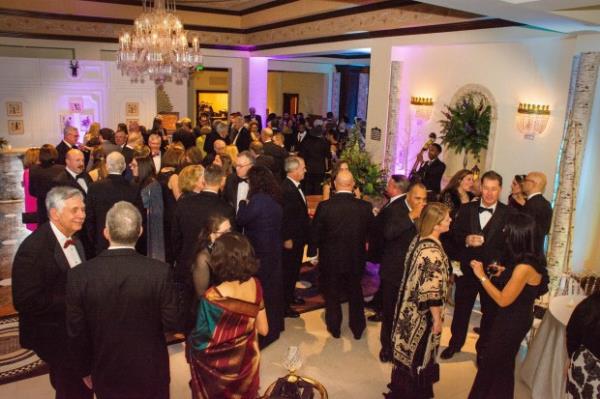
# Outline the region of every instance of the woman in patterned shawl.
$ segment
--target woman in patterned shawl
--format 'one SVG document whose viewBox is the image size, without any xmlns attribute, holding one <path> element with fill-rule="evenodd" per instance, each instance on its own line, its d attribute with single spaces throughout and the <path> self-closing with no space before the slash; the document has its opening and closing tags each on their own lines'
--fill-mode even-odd
<svg viewBox="0 0 600 399">
<path fill-rule="evenodd" d="M 433 397 L 433 383 L 439 380 L 439 366 L 436 360 L 443 323 L 443 308 L 448 286 L 449 268 L 448 259 L 440 242 L 440 235 L 449 230 L 451 220 L 448 207 L 440 203 L 431 203 L 426 206 L 417 222 L 417 235 L 409 247 L 405 263 L 405 273 L 398 297 L 392 335 L 393 349 L 393 366 L 390 390 L 386 398 L 410 398 L 417 399 Z"/>
<path fill-rule="evenodd" d="M 187 354 L 191 369 L 192 380 L 191 385 L 194 399 L 230 398 L 241 399 L 254 399 L 258 396 L 259 382 L 259 352 L 257 334 L 266 335 L 268 331 L 268 325 L 262 297 L 262 289 L 258 280 L 251 276 L 257 272 L 258 265 L 249 241 L 239 233 L 226 233 L 215 241 L 210 257 L 209 264 L 217 280 L 221 283 L 208 289 L 200 300 L 196 324 L 188 339 Z"/>
</svg>

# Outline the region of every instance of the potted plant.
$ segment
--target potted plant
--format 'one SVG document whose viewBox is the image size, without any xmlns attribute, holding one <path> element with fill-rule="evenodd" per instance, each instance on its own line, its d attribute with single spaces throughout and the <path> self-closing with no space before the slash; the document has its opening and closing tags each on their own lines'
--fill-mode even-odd
<svg viewBox="0 0 600 399">
<path fill-rule="evenodd" d="M 348 163 L 350 171 L 354 177 L 357 186 L 365 199 L 371 199 L 377 201 L 381 198 L 386 185 L 386 171 L 376 164 L 372 162 L 370 154 L 366 150 L 361 150 L 359 137 L 356 134 L 351 141 L 347 145 L 341 155 L 340 159 Z"/>
<path fill-rule="evenodd" d="M 456 154 L 464 153 L 463 163 L 463 167 L 467 168 L 467 157 L 470 152 L 479 163 L 481 151 L 487 149 L 491 124 L 492 109 L 490 105 L 482 98 L 477 101 L 472 94 L 468 94 L 460 99 L 455 106 L 446 105 L 446 109 L 442 113 L 445 118 L 439 121 L 442 127 L 441 133 L 442 143 L 449 148 L 454 150 Z"/>
</svg>

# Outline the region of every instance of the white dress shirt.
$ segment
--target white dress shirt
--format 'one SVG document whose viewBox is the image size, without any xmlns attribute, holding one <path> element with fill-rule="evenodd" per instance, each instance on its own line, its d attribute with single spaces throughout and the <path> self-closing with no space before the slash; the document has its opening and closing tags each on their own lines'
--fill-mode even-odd
<svg viewBox="0 0 600 399">
<path fill-rule="evenodd" d="M 156 155 L 152 155 L 152 160 L 154 164 L 156 173 L 158 174 L 160 172 L 161 168 L 161 156 L 160 152 Z"/>
<path fill-rule="evenodd" d="M 249 186 L 248 182 L 244 181 L 238 183 L 237 195 L 236 202 L 236 213 L 239 208 L 239 204 L 242 200 L 246 200 L 249 190 Z"/>
<path fill-rule="evenodd" d="M 56 237 L 60 246 L 63 251 L 68 262 L 70 267 L 72 268 L 82 263 L 80 256 L 75 245 L 70 245 L 66 248 L 64 248 L 66 241 L 72 238 L 66 236 L 55 226 L 53 222 L 50 222 L 51 229 Z"/>
<path fill-rule="evenodd" d="M 495 203 L 491 206 L 485 206 L 480 201 L 480 206 L 483 207 L 487 208 L 492 209 L 492 213 L 486 211 L 482 212 L 479 213 L 479 218 L 481 229 L 484 229 L 485 227 L 492 217 L 495 210 L 497 206 L 497 202 Z"/>
<path fill-rule="evenodd" d="M 76 181 L 79 185 L 84 191 L 86 194 L 88 190 L 88 188 L 87 183 L 83 177 L 80 177 L 78 178 L 76 173 L 72 171 L 67 167 L 65 169 Z"/>
<path fill-rule="evenodd" d="M 300 143 L 303 141 L 307 133 L 305 130 L 304 132 L 302 132 L 298 133 L 297 142 Z"/>
</svg>

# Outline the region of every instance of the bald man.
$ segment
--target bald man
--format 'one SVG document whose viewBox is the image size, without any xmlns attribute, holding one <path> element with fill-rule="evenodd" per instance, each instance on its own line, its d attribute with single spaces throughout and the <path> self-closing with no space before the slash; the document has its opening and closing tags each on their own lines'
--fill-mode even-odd
<svg viewBox="0 0 600 399">
<path fill-rule="evenodd" d="M 325 317 L 328 330 L 334 338 L 339 338 L 342 319 L 341 302 L 342 297 L 347 297 L 349 302 L 349 325 L 355 339 L 360 339 L 366 325 L 364 314 L 361 280 L 364 270 L 366 259 L 366 241 L 372 226 L 373 218 L 372 207 L 369 202 L 356 198 L 353 192 L 355 183 L 352 174 L 347 171 L 340 171 L 335 179 L 336 193 L 328 200 L 319 203 L 313 221 L 311 229 L 311 239 L 309 254 L 313 255 L 318 250 L 321 279 L 321 289 L 325 299 Z"/>
<path fill-rule="evenodd" d="M 269 128 L 264 128 L 261 132 L 260 138 L 263 145 L 264 154 L 272 157 L 275 161 L 275 169 L 277 173 L 275 175 L 280 181 L 283 180 L 285 174 L 284 167 L 284 162 L 288 155 L 287 151 L 283 148 L 273 142 L 273 130 Z"/>
<path fill-rule="evenodd" d="M 524 212 L 533 217 L 536 223 L 535 246 L 536 251 L 544 252 L 544 244 L 546 236 L 550 230 L 553 210 L 550 202 L 543 197 L 547 182 L 545 174 L 541 172 L 530 172 L 523 181 L 522 186 L 522 190 L 527 196 L 527 200 L 524 207 Z"/>
<path fill-rule="evenodd" d="M 87 194 L 88 188 L 93 181 L 85 170 L 85 160 L 84 155 L 79 149 L 71 149 L 66 153 L 65 160 L 65 169 L 53 179 L 53 186 L 69 186 L 80 190 L 84 196 Z"/>
<path fill-rule="evenodd" d="M 227 145 L 225 141 L 220 139 L 218 139 L 214 141 L 213 146 L 214 153 L 218 154 L 219 155 L 226 155 L 226 149 Z"/>
</svg>

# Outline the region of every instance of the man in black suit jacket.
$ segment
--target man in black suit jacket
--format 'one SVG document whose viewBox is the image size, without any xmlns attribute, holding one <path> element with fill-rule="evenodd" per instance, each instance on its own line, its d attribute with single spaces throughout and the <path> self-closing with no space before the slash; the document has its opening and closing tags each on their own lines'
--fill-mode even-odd
<svg viewBox="0 0 600 399">
<path fill-rule="evenodd" d="M 254 158 L 255 162 L 254 165 L 259 166 L 263 166 L 268 169 L 276 176 L 278 171 L 276 163 L 274 158 L 270 155 L 266 155 L 264 152 L 264 144 L 260 141 L 253 141 L 250 146 L 250 152 Z"/>
<path fill-rule="evenodd" d="M 263 144 L 263 149 L 265 154 L 271 156 L 275 161 L 275 170 L 278 172 L 274 175 L 281 181 L 285 175 L 284 166 L 284 162 L 288 155 L 287 151 L 283 148 L 273 142 L 273 131 L 269 128 L 264 128 L 261 133 L 261 140 Z"/>
<path fill-rule="evenodd" d="M 14 307 L 19 313 L 19 325 L 20 345 L 33 351 L 48 364 L 50 371 L 50 381 L 56 392 L 56 399 L 67 399 L 92 398 L 93 392 L 86 387 L 73 366 L 68 356 L 67 330 L 65 323 L 65 299 L 67 276 L 67 271 L 85 260 L 84 248 L 74 236 L 82 227 L 85 217 L 85 208 L 82 194 L 79 190 L 69 187 L 55 187 L 47 195 L 50 221 L 40 225 L 38 229 L 25 239 L 18 249 L 13 263 L 12 276 L 12 290 Z"/>
<path fill-rule="evenodd" d="M 224 178 L 224 171 L 217 164 L 206 167 L 203 175 L 204 187 L 202 192 L 183 197 L 177 201 L 172 230 L 173 251 L 175 260 L 174 278 L 179 290 L 183 302 L 182 307 L 187 311 L 190 307 L 194 291 L 192 281 L 191 267 L 195 260 L 198 237 L 210 216 L 221 215 L 230 219 L 230 223 L 234 227 L 235 217 L 235 211 L 233 207 L 220 197 L 218 193 Z M 190 329 L 192 321 L 187 313 L 186 330 Z"/>
<path fill-rule="evenodd" d="M 223 140 L 227 145 L 232 144 L 228 136 L 228 127 L 225 123 L 219 122 L 216 126 L 214 130 L 209 133 L 206 138 L 204 143 L 203 150 L 208 154 L 215 154 L 214 143 L 217 140 Z"/>
<path fill-rule="evenodd" d="M 322 184 L 325 177 L 325 172 L 328 170 L 331 157 L 330 147 L 327 141 L 323 138 L 322 131 L 322 120 L 316 120 L 313 128 L 304 139 L 297 149 L 301 157 L 305 160 L 307 171 L 305 182 L 305 193 L 308 195 L 318 195 L 322 194 Z"/>
<path fill-rule="evenodd" d="M 325 300 L 325 317 L 328 330 L 334 338 L 339 338 L 342 318 L 341 301 L 344 292 L 349 299 L 349 325 L 355 339 L 360 339 L 366 324 L 365 320 L 361 279 L 363 275 L 366 259 L 366 245 L 373 218 L 372 207 L 369 202 L 358 199 L 354 196 L 353 189 L 355 183 L 351 173 L 343 170 L 337 176 L 335 182 L 337 190 L 336 194 L 326 201 L 322 202 L 318 205 L 311 229 L 311 247 L 309 251 L 310 255 L 314 254 L 314 249 L 319 248 L 319 266 L 321 274 L 321 287 Z"/>
<path fill-rule="evenodd" d="M 108 243 L 103 234 L 107 212 L 116 203 L 120 201 L 127 201 L 135 205 L 144 216 L 144 209 L 140 194 L 140 189 L 136 184 L 126 181 L 122 174 L 125 169 L 125 160 L 122 154 L 117 152 L 113 152 L 106 157 L 106 164 L 108 172 L 108 176 L 104 179 L 97 181 L 89 186 L 86 198 L 86 205 L 87 219 L 86 224 L 89 241 L 94 245 L 94 254 L 97 255 L 108 247 Z"/>
<path fill-rule="evenodd" d="M 243 118 L 250 121 L 255 120 L 258 126 L 258 131 L 262 131 L 263 128 L 262 123 L 262 119 L 261 115 L 257 114 L 256 113 L 255 107 L 250 107 L 249 110 L 249 114 Z"/>
<path fill-rule="evenodd" d="M 58 158 L 55 162 L 60 165 L 65 165 L 66 156 L 67 152 L 71 149 L 78 149 L 79 132 L 76 127 L 69 126 L 64 129 L 63 134 L 63 139 L 56 147 L 58 154 Z M 89 160 L 90 152 L 84 147 L 80 148 L 84 154 L 85 165 L 87 165 Z"/>
<path fill-rule="evenodd" d="M 67 152 L 65 160 L 65 168 L 53 179 L 54 186 L 69 186 L 80 190 L 84 196 L 87 194 L 88 187 L 92 184 L 92 180 L 87 172 L 85 172 L 85 162 L 83 153 L 77 149 L 72 149 Z"/>
<path fill-rule="evenodd" d="M 172 142 L 179 142 L 187 149 L 195 146 L 196 137 L 193 132 L 185 127 L 181 127 L 174 132 L 172 138 Z"/>
<path fill-rule="evenodd" d="M 54 185 L 54 179 L 64 170 L 64 166 L 56 164 L 57 154 L 57 150 L 51 145 L 47 144 L 40 147 L 40 164 L 32 166 L 30 173 L 29 190 L 31 195 L 36 197 L 37 205 L 37 221 L 40 225 L 48 220 L 48 214 L 45 203 L 45 199 L 47 194 Z"/>
<path fill-rule="evenodd" d="M 255 159 L 249 151 L 245 151 L 237 155 L 238 156 L 235 163 L 235 174 L 230 174 L 226 180 L 223 195 L 225 200 L 234 208 L 236 213 L 239 207 L 240 201 L 247 199 L 247 195 L 249 190 L 249 185 L 247 181 L 248 172 L 255 163 Z"/>
<path fill-rule="evenodd" d="M 238 115 L 233 118 L 231 129 L 231 133 L 230 137 L 231 143 L 237 147 L 239 153 L 249 150 L 250 143 L 252 142 L 251 136 L 248 130 L 244 126 L 244 118 L 240 115 Z"/>
<path fill-rule="evenodd" d="M 291 308 L 291 304 L 304 304 L 304 300 L 295 297 L 295 285 L 298 279 L 305 246 L 308 241 L 310 220 L 306 200 L 299 183 L 303 180 L 306 171 L 304 159 L 292 156 L 285 159 L 285 168 L 287 176 L 281 184 L 283 199 L 282 238 L 283 242 L 282 265 L 283 272 L 284 296 L 286 303 L 285 317 L 299 317 L 299 313 Z"/>
<path fill-rule="evenodd" d="M 481 282 L 475 276 L 470 265 L 471 260 L 478 260 L 487 266 L 495 262 L 499 265 L 505 266 L 509 260 L 505 257 L 507 252 L 503 230 L 509 217 L 514 210 L 498 201 L 502 186 L 502 177 L 494 171 L 488 171 L 481 177 L 481 201 L 471 202 L 463 205 L 459 210 L 450 232 L 457 248 L 463 247 L 459 254 L 462 276 L 456 278 L 455 305 L 451 328 L 452 336 L 448 347 L 441 354 L 442 358 L 448 359 L 461 350 L 466 338 L 470 316 L 477 294 L 480 295 L 482 314 L 480 329 L 480 336 L 476 346 L 479 361 L 497 311 L 497 305 L 481 287 Z M 501 290 L 511 276 L 511 270 L 507 269 L 497 277 L 490 276 L 494 281 L 494 285 Z"/>
<path fill-rule="evenodd" d="M 291 152 L 298 152 L 301 144 L 308 135 L 305 122 L 303 121 L 299 121 L 294 132 L 291 134 L 286 136 L 285 145 L 286 149 Z"/>
<path fill-rule="evenodd" d="M 164 332 L 178 331 L 180 324 L 180 315 L 169 275 L 170 271 L 167 264 L 138 254 L 135 250 L 136 241 L 141 234 L 142 218 L 138 210 L 130 203 L 122 201 L 115 204 L 107 213 L 105 235 L 110 243 L 109 248 L 90 261 L 82 264 L 68 273 L 66 300 L 66 319 L 73 364 L 77 369 L 81 378 L 91 382 L 98 399 L 118 397 L 168 399 L 169 395 L 169 359 Z"/>
<path fill-rule="evenodd" d="M 429 160 L 426 162 L 423 161 L 423 152 L 418 153 L 417 159 L 421 165 L 417 170 L 417 163 L 411 174 L 411 178 L 423 183 L 430 193 L 429 200 L 436 200 L 441 190 L 441 180 L 447 166 L 439 159 L 439 156 L 442 151 L 442 147 L 436 143 L 431 143 L 428 148 L 428 156 Z"/>
<path fill-rule="evenodd" d="M 382 218 L 383 236 L 383 253 L 380 268 L 380 274 L 382 290 L 382 322 L 380 334 L 380 340 L 382 347 L 379 355 L 381 362 L 388 362 L 392 360 L 393 356 L 391 337 L 396 304 L 404 274 L 404 265 L 407 251 L 410 243 L 417 233 L 415 223 L 426 203 L 427 193 L 425 187 L 418 183 L 412 186 L 406 196 L 401 196 L 406 188 L 409 179 L 403 178 L 398 186 L 392 178 L 388 184 L 387 191 L 391 201 L 378 213 L 378 218 Z"/>
<path fill-rule="evenodd" d="M 550 230 L 553 212 L 551 204 L 542 196 L 545 190 L 547 178 L 542 172 L 530 172 L 523 181 L 522 188 L 523 192 L 527 195 L 527 200 L 524 207 L 524 212 L 528 214 L 534 219 L 536 224 L 535 233 L 535 249 L 540 253 L 544 253 L 544 245 L 545 239 Z"/>
</svg>

